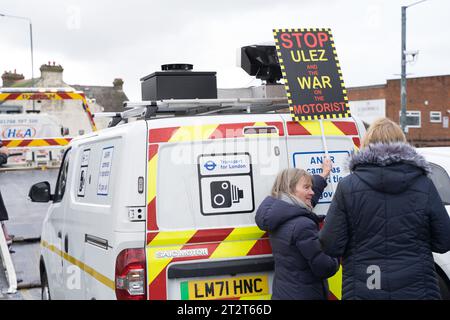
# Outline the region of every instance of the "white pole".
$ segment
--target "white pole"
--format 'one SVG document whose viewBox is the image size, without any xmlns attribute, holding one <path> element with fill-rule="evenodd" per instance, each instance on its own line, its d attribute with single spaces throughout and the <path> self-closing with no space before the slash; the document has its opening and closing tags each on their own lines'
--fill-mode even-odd
<svg viewBox="0 0 450 320">
<path fill-rule="evenodd" d="M 323 123 L 323 119 L 320 119 L 319 121 L 321 130 L 322 138 L 322 142 L 325 153 L 325 157 L 331 159 L 329 156 L 328 149 L 325 137 L 325 135 Z M 334 186 L 332 176 L 331 178 L 332 172 L 330 172 L 330 177 L 329 175 L 330 182 L 330 186 L 333 193 L 334 195 Z"/>
<path fill-rule="evenodd" d="M 6 270 L 9 286 L 7 293 L 12 294 L 17 292 L 17 279 L 15 270 L 8 247 L 6 241 L 2 226 L 0 226 L 0 247 L 1 259 Z"/>
</svg>

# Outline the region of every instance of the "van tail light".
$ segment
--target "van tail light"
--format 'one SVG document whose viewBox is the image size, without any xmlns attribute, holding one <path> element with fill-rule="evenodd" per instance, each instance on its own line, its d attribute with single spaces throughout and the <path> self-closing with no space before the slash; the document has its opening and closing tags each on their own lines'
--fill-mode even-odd
<svg viewBox="0 0 450 320">
<path fill-rule="evenodd" d="M 124 249 L 118 256 L 116 261 L 115 276 L 115 286 L 116 296 L 118 300 L 146 300 L 146 274 L 145 249 Z"/>
</svg>

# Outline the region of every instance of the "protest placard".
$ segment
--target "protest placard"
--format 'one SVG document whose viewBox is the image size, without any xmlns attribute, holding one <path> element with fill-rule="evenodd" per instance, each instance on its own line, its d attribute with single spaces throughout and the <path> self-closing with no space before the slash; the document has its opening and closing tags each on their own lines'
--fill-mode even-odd
<svg viewBox="0 0 450 320">
<path fill-rule="evenodd" d="M 333 37 L 330 29 L 274 29 L 273 32 L 279 61 L 284 81 L 291 113 L 295 121 L 342 118 L 351 116 L 347 95 Z"/>
</svg>

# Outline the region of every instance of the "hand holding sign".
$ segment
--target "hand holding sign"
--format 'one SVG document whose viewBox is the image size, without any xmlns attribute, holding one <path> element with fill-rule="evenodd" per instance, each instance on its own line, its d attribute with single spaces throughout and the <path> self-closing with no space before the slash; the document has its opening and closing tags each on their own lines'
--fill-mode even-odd
<svg viewBox="0 0 450 320">
<path fill-rule="evenodd" d="M 325 179 L 329 176 L 331 171 L 332 171 L 332 161 L 327 155 L 325 158 L 324 156 L 322 167 L 322 173 L 319 175 L 321 176 Z"/>
</svg>

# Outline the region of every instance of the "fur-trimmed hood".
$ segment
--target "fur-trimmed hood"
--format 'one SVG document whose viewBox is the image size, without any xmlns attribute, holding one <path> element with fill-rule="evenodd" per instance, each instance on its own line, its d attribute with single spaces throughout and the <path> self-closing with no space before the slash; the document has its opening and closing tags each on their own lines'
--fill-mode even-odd
<svg viewBox="0 0 450 320">
<path fill-rule="evenodd" d="M 373 188 L 383 192 L 394 193 L 400 193 L 411 185 L 419 176 L 431 174 L 431 168 L 429 164 L 422 155 L 418 154 L 412 146 L 406 143 L 395 143 L 387 144 L 377 143 L 372 144 L 356 153 L 352 154 L 349 161 L 349 169 Z"/>
</svg>

